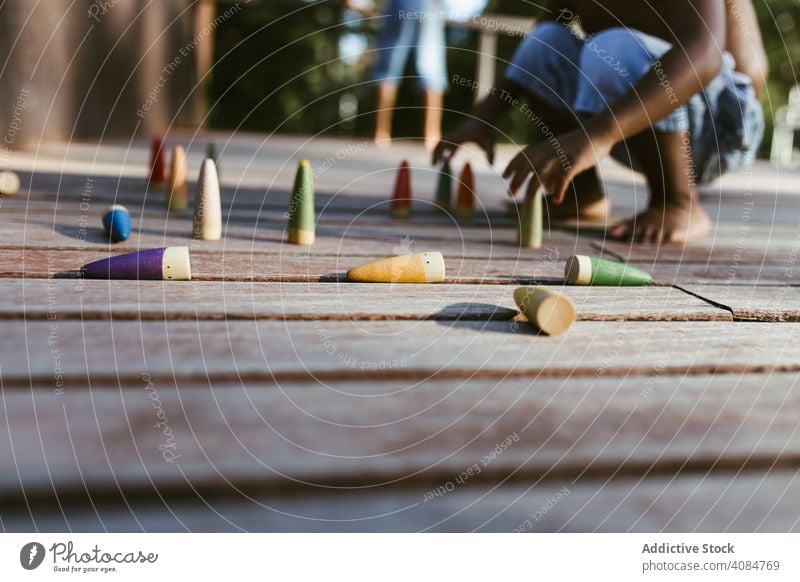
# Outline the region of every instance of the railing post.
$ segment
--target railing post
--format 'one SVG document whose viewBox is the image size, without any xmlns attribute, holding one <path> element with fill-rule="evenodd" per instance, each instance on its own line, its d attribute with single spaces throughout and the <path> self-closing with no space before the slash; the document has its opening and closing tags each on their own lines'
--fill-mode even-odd
<svg viewBox="0 0 800 582">
<path fill-rule="evenodd" d="M 488 95 L 490 88 L 494 86 L 496 71 L 496 61 L 498 41 L 496 31 L 485 30 L 480 33 L 479 51 L 479 55 L 477 67 L 477 73 L 478 89 L 476 93 L 476 102 Z"/>
</svg>

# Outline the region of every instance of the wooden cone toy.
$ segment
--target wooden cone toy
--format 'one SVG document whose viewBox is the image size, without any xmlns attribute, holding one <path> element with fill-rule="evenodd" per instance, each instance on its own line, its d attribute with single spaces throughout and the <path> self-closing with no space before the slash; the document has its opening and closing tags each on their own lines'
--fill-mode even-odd
<svg viewBox="0 0 800 582">
<path fill-rule="evenodd" d="M 369 263 L 350 269 L 347 273 L 348 280 L 356 282 L 389 283 L 439 283 L 443 281 L 445 276 L 445 267 L 442 254 L 438 252 L 426 252 L 420 253 L 396 256 Z"/>
<path fill-rule="evenodd" d="M 538 249 L 542 247 L 543 233 L 543 194 L 541 188 L 538 188 L 530 199 L 527 196 L 520 208 L 519 242 L 521 248 Z"/>
<path fill-rule="evenodd" d="M 18 192 L 20 185 L 20 180 L 16 173 L 9 171 L 2 171 L 0 174 L 0 195 L 8 196 L 16 194 Z"/>
<path fill-rule="evenodd" d="M 391 215 L 395 218 L 406 218 L 410 216 L 412 199 L 410 167 L 407 160 L 403 160 L 398 170 L 391 205 Z"/>
<path fill-rule="evenodd" d="M 475 200 L 474 189 L 474 179 L 472 169 L 470 163 L 466 163 L 459 178 L 458 191 L 456 201 L 456 216 L 461 219 L 469 219 L 473 217 Z"/>
<path fill-rule="evenodd" d="M 150 171 L 148 185 L 151 188 L 164 188 L 166 181 L 166 168 L 164 146 L 163 140 L 159 137 L 154 136 L 151 147 Z"/>
<path fill-rule="evenodd" d="M 314 184 L 312 170 L 308 160 L 301 160 L 298 166 L 289 208 L 289 222 L 288 243 L 307 246 L 313 245 L 315 241 L 315 217 Z"/>
<path fill-rule="evenodd" d="M 155 280 L 191 280 L 191 274 L 188 247 L 168 247 L 112 256 L 84 265 L 81 269 L 82 276 L 86 278 L 103 279 Z"/>
<path fill-rule="evenodd" d="M 182 146 L 178 145 L 173 148 L 169 179 L 166 191 L 166 208 L 171 211 L 184 211 L 188 209 L 188 167 L 185 150 Z"/>
<path fill-rule="evenodd" d="M 220 161 L 219 150 L 215 142 L 209 142 L 206 147 L 206 158 L 211 158 L 214 162 L 216 167 L 218 178 L 222 177 L 221 176 L 221 165 Z"/>
<path fill-rule="evenodd" d="M 567 260 L 565 271 L 567 283 L 575 285 L 610 286 L 643 286 L 652 284 L 653 278 L 649 273 L 622 263 L 599 258 L 582 255 L 574 255 Z"/>
<path fill-rule="evenodd" d="M 102 221 L 105 233 L 108 238 L 111 242 L 122 242 L 129 238 L 131 230 L 131 217 L 129 212 L 123 205 L 112 205 L 106 211 L 103 216 Z"/>
<path fill-rule="evenodd" d="M 222 224 L 221 201 L 218 178 L 215 165 L 212 159 L 206 159 L 202 164 L 197 186 L 197 191 L 193 221 L 193 238 L 197 240 L 219 240 L 222 235 Z"/>
<path fill-rule="evenodd" d="M 542 332 L 548 335 L 558 335 L 567 332 L 576 320 L 576 310 L 571 300 L 564 295 L 539 287 L 527 286 L 515 289 L 514 296 L 516 304 L 532 325 Z"/>
<path fill-rule="evenodd" d="M 452 190 L 452 172 L 449 159 L 446 158 L 440 172 L 437 186 L 436 197 L 436 204 L 441 210 L 449 211 L 451 206 Z"/>
</svg>

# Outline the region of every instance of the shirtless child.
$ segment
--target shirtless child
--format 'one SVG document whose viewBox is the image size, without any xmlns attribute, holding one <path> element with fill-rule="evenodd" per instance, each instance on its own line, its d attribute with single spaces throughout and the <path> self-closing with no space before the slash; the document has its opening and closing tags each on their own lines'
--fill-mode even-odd
<svg viewBox="0 0 800 582">
<path fill-rule="evenodd" d="M 695 184 L 710 182 L 726 171 L 742 168 L 753 159 L 764 132 L 763 113 L 756 97 L 767 80 L 767 61 L 751 0 L 655 0 L 648 2 L 624 0 L 549 0 L 535 29 L 524 39 L 498 85 L 476 108 L 467 124 L 443 137 L 433 153 L 434 164 L 453 154 L 462 142 L 476 142 L 485 150 L 491 164 L 494 156 L 493 127 L 500 116 L 524 102 L 555 134 L 555 139 L 545 139 L 520 151 L 503 173 L 514 196 L 529 176 L 528 195 L 541 185 L 551 196 L 548 211 L 552 219 L 607 217 L 610 208 L 596 172 L 596 163 L 609 154 L 646 175 L 650 196 L 649 209 L 609 230 L 609 237 L 620 240 L 682 243 L 705 236 L 710 228 L 709 218 L 699 204 Z"/>
</svg>

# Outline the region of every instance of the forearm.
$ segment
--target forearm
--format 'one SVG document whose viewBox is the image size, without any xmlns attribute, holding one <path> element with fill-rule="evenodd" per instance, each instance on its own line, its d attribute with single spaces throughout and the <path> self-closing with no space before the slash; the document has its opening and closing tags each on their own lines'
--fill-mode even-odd
<svg viewBox="0 0 800 582">
<path fill-rule="evenodd" d="M 721 3 L 712 0 L 701 4 L 711 12 L 677 37 L 674 47 L 652 66 L 648 72 L 628 92 L 609 107 L 589 121 L 587 127 L 591 137 L 613 144 L 632 137 L 645 130 L 686 103 L 712 81 L 722 66 L 722 51 L 725 44 L 724 14 L 716 14 L 714 8 L 724 9 Z"/>
<path fill-rule="evenodd" d="M 494 127 L 500 118 L 510 111 L 513 106 L 515 101 L 520 99 L 519 90 L 518 86 L 514 83 L 503 77 L 502 76 L 498 83 L 491 89 L 490 93 L 477 104 L 473 110 L 472 116 L 474 122 Z"/>
<path fill-rule="evenodd" d="M 701 62 L 699 69 L 684 55 L 679 53 L 680 49 L 673 49 L 646 74 L 632 89 L 607 109 L 594 117 L 588 124 L 589 133 L 614 144 L 632 137 L 652 126 L 655 122 L 666 117 L 679 107 L 685 104 L 711 81 L 721 68 L 722 56 L 709 54 L 696 63 Z"/>
</svg>

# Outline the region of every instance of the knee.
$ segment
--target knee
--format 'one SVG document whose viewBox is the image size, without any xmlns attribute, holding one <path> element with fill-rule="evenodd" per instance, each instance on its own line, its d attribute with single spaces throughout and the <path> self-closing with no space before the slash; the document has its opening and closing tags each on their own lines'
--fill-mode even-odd
<svg viewBox="0 0 800 582">
<path fill-rule="evenodd" d="M 565 27 L 557 23 L 548 21 L 537 25 L 531 33 L 520 44 L 513 58 L 511 68 L 518 69 L 517 74 L 531 75 L 543 79 L 549 77 L 553 71 L 575 70 L 580 49 L 580 41 Z"/>
<path fill-rule="evenodd" d="M 578 53 L 580 41 L 567 27 L 555 22 L 546 21 L 536 26 L 523 43 L 526 49 L 539 55 L 545 58 L 554 58 L 560 55 L 569 56 Z"/>
<path fill-rule="evenodd" d="M 588 39 L 581 52 L 580 61 L 581 72 L 586 79 L 601 89 L 616 89 L 620 88 L 626 90 L 646 73 L 651 63 L 651 55 L 635 31 L 624 28 L 613 28 L 601 32 Z"/>
</svg>

